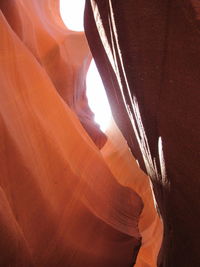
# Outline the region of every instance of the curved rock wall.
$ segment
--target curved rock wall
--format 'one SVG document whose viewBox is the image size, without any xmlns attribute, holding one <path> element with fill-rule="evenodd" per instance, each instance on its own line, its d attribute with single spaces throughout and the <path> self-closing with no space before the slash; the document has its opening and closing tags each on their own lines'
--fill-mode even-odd
<svg viewBox="0 0 200 267">
<path fill-rule="evenodd" d="M 200 53 L 200 44 L 199 1 L 191 0 L 140 1 L 86 0 L 85 22 L 86 34 L 92 52 L 105 84 L 116 121 L 141 167 L 149 176 L 159 210 L 162 216 L 164 225 L 164 235 L 162 247 L 158 261 L 158 266 L 196 266 L 200 265 L 199 243 L 200 205 L 199 191 L 200 185 L 200 126 L 199 122 L 200 112 L 200 95 L 199 91 L 200 79 L 199 71 Z"/>
<path fill-rule="evenodd" d="M 1 82 L 0 107 L 0 246 L 0 266 L 7 267 L 31 266 L 40 267 L 76 267 L 80 266 L 93 267 L 130 267 L 136 263 L 137 267 L 156 266 L 156 259 L 162 236 L 162 225 L 154 207 L 150 188 L 147 177 L 138 167 L 117 127 L 113 125 L 106 137 L 94 122 L 92 113 L 87 104 L 85 78 L 91 59 L 91 54 L 84 33 L 69 31 L 62 22 L 59 12 L 59 1 L 51 0 L 1 0 L 0 31 L 1 35 L 0 50 L 0 78 Z M 122 110 L 116 104 L 113 113 L 117 117 Z"/>
</svg>

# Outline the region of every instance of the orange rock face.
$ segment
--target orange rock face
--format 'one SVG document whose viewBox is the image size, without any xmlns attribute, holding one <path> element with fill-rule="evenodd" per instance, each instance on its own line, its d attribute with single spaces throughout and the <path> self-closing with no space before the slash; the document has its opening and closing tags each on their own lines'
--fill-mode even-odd
<svg viewBox="0 0 200 267">
<path fill-rule="evenodd" d="M 71 267 L 85 266 L 89 267 L 114 266 L 123 267 L 133 265 L 143 238 L 142 247 L 139 253 L 136 266 L 154 266 L 161 236 L 161 224 L 154 209 L 150 190 L 146 176 L 135 165 L 128 167 L 130 162 L 135 163 L 126 146 L 124 155 L 110 143 L 110 139 L 103 134 L 93 120 L 93 115 L 87 104 L 85 78 L 90 63 L 91 55 L 84 34 L 70 31 L 64 25 L 59 14 L 59 2 L 51 0 L 46 1 L 24 0 L 1 0 L 0 27 L 1 36 L 0 49 L 0 74 L 1 86 L 0 109 L 0 184 L 0 266 L 36 266 L 47 267 L 66 266 Z M 123 137 L 117 137 L 120 142 L 124 142 Z M 137 173 L 135 180 L 130 179 Z"/>
</svg>

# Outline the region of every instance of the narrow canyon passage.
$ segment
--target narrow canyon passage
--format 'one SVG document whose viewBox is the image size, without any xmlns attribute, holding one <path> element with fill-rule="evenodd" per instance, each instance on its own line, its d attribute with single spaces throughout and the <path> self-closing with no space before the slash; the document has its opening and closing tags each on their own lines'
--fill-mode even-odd
<svg viewBox="0 0 200 267">
<path fill-rule="evenodd" d="M 89 0 L 79 1 L 39 0 L 1 0 L 0 31 L 1 35 L 0 50 L 0 73 L 1 80 L 0 114 L 0 266 L 5 267 L 143 267 L 190 267 L 198 267 L 200 263 L 198 248 L 200 216 L 199 189 L 200 147 L 199 104 L 200 100 L 199 87 L 199 10 L 197 1 L 188 0 L 140 1 Z"/>
</svg>

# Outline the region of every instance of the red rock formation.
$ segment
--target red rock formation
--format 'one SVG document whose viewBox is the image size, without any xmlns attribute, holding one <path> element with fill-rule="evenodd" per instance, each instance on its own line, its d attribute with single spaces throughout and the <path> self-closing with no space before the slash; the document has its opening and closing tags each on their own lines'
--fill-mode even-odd
<svg viewBox="0 0 200 267">
<path fill-rule="evenodd" d="M 199 122 L 200 112 L 200 95 L 199 91 L 200 79 L 199 71 L 200 53 L 200 44 L 199 1 L 192 0 L 158 1 L 144 0 L 140 1 L 88 0 L 86 4 L 85 22 L 86 34 L 92 52 L 105 84 L 116 121 L 131 149 L 143 169 L 150 177 L 154 193 L 164 224 L 164 237 L 158 265 L 167 267 L 186 266 L 200 266 L 199 246 L 200 204 L 199 192 L 200 184 L 200 126 Z"/>
<path fill-rule="evenodd" d="M 23 266 L 48 267 L 65 266 L 72 267 L 85 266 L 90 267 L 115 266 L 122 267 L 134 265 L 138 253 L 137 266 L 154 266 L 161 238 L 161 224 L 154 209 L 149 185 L 146 176 L 139 170 L 122 137 L 114 127 L 106 138 L 93 121 L 93 115 L 88 106 L 85 91 L 85 79 L 91 56 L 84 34 L 71 31 L 64 26 L 59 13 L 59 2 L 54 0 L 42 1 L 28 0 L 2 0 L 0 4 L 0 30 L 1 34 L 0 51 L 0 70 L 1 86 L 0 109 L 0 243 L 0 266 L 5 267 Z M 142 237 L 142 246 L 138 255 Z M 117 138 L 112 138 L 113 131 Z"/>
<path fill-rule="evenodd" d="M 106 140 L 106 137 L 100 131 L 98 126 L 93 123 L 93 115 L 87 104 L 87 99 L 85 93 L 86 87 L 85 82 L 85 78 L 91 59 L 91 55 L 83 32 L 74 32 L 67 29 L 60 18 L 59 5 L 59 1 L 13 1 L 8 0 L 4 1 L 1 1 L 1 9 L 10 25 L 15 32 L 37 60 L 47 73 L 59 94 L 63 99 L 77 114 L 84 127 L 99 147 L 102 147 Z"/>
<path fill-rule="evenodd" d="M 142 199 L 144 206 L 139 222 L 139 230 L 141 234 L 142 238 L 142 245 L 139 252 L 135 266 L 140 267 L 157 266 L 157 258 L 158 254 L 161 244 L 162 238 L 162 234 L 163 230 L 161 221 L 155 209 L 150 186 L 146 175 L 141 171 L 131 153 L 129 149 L 125 140 L 113 121 L 112 126 L 111 126 L 106 133 L 108 137 L 108 141 L 101 151 L 106 163 L 115 177 L 122 185 L 127 186 L 131 188 L 139 194 Z"/>
</svg>

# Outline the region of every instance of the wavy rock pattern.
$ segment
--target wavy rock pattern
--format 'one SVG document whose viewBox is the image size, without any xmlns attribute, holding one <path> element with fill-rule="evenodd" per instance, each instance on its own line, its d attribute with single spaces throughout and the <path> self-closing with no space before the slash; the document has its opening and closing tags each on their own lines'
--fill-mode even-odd
<svg viewBox="0 0 200 267">
<path fill-rule="evenodd" d="M 33 266 L 50 267 L 62 266 L 72 267 L 85 266 L 89 267 L 116 266 L 120 267 L 131 266 L 135 263 L 138 254 L 136 266 L 154 266 L 162 235 L 161 223 L 155 211 L 147 178 L 137 166 L 122 136 L 117 134 L 116 142 L 121 142 L 123 149 L 111 142 L 112 134 L 107 137 L 103 134 L 93 120 L 93 115 L 88 106 L 85 91 L 85 79 L 91 56 L 84 34 L 70 31 L 64 26 L 59 13 L 59 1 L 51 0 L 42 1 L 28 0 L 1 0 L 0 29 L 1 34 L 0 51 L 0 72 L 1 86 L 0 109 L 0 235 L 0 267 L 23 267 Z"/>
</svg>

